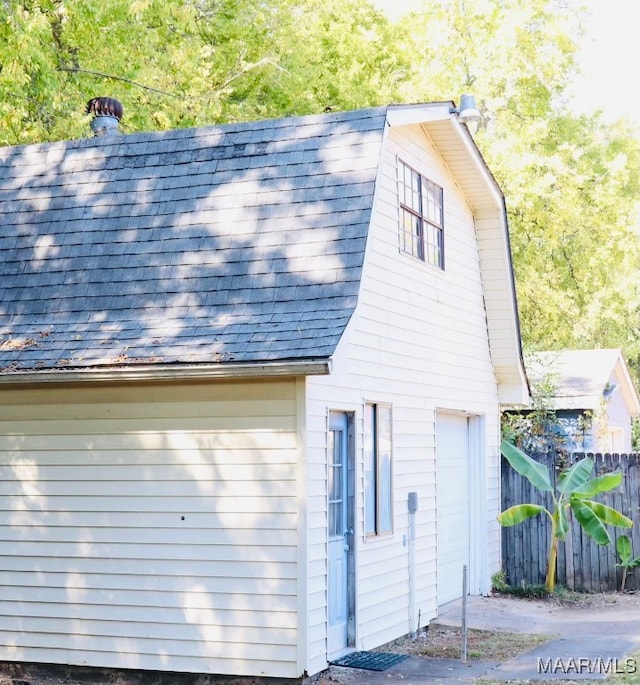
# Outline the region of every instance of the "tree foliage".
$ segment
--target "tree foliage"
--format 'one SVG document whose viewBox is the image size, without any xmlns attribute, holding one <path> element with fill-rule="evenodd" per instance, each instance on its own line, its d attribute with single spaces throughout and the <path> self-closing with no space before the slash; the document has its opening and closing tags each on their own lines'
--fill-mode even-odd
<svg viewBox="0 0 640 685">
<path fill-rule="evenodd" d="M 125 104 L 124 130 L 128 132 L 200 125 L 228 121 L 360 107 L 394 100 L 395 86 L 405 71 L 406 56 L 396 48 L 395 27 L 366 0 L 327 0 L 320 4 L 307 0 L 281 0 L 257 3 L 244 0 L 34 0 L 30 2 L 7 0 L 0 7 L 0 144 L 14 144 L 85 136 L 87 129 L 82 107 L 93 95 L 113 96 Z"/>
<path fill-rule="evenodd" d="M 424 0 L 419 10 L 394 22 L 367 0 L 119 0 L 1 0 L 0 5 L 0 144 L 9 145 L 87 136 L 88 129 L 84 106 L 91 97 L 105 95 L 120 99 L 125 105 L 124 133 L 362 107 L 380 104 L 456 99 L 462 91 L 474 92 L 484 117 L 475 139 L 504 191 L 508 207 L 524 344 L 527 350 L 604 346 L 622 346 L 636 371 L 640 365 L 638 269 L 640 257 L 637 210 L 640 185 L 640 152 L 637 134 L 624 123 L 609 124 L 598 114 L 575 116 L 568 111 L 565 92 L 576 72 L 575 56 L 581 37 L 579 7 L 564 0 Z"/>
<path fill-rule="evenodd" d="M 639 185 L 639 154 L 637 142 L 621 125 L 605 126 L 597 116 L 574 118 L 556 115 L 548 120 L 547 130 L 530 147 L 519 177 L 504 182 L 512 189 L 511 213 L 512 243 L 517 271 L 525 344 L 529 350 L 617 346 L 638 354 L 638 300 L 637 277 L 639 250 L 636 207 Z"/>
</svg>

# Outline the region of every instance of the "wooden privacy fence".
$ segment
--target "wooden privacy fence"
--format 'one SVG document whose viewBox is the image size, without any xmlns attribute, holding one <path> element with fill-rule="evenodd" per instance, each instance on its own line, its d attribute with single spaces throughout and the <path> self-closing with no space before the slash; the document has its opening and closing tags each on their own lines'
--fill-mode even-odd
<svg viewBox="0 0 640 685">
<path fill-rule="evenodd" d="M 634 521 L 633 529 L 608 528 L 613 543 L 606 546 L 599 546 L 589 538 L 569 513 L 571 528 L 564 542 L 558 544 L 557 583 L 570 589 L 593 592 L 614 591 L 620 588 L 622 569 L 615 566 L 619 561 L 616 549 L 617 538 L 625 534 L 631 539 L 634 557 L 640 555 L 640 454 L 594 454 L 574 453 L 571 458 L 571 464 L 585 456 L 592 458 L 595 464 L 593 476 L 619 470 L 623 473 L 622 485 L 614 491 L 598 495 L 594 499 L 618 510 Z M 502 528 L 502 551 L 503 569 L 507 582 L 513 586 L 523 584 L 543 584 L 545 580 L 551 525 L 548 517 L 544 513 L 515 526 Z M 550 494 L 539 492 L 523 477 L 513 470 L 503 457 L 501 471 L 502 511 L 513 505 L 530 502 L 543 505 L 551 511 L 553 506 Z M 560 470 L 554 453 L 530 455 L 549 468 L 555 485 Z M 629 590 L 640 590 L 640 567 L 628 575 L 625 587 Z"/>
</svg>

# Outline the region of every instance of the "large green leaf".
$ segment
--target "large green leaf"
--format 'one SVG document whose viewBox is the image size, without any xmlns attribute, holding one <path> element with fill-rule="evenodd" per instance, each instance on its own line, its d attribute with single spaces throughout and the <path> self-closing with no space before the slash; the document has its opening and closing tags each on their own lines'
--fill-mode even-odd
<svg viewBox="0 0 640 685">
<path fill-rule="evenodd" d="M 603 524 L 624 528 L 631 528 L 633 525 L 633 521 L 618 511 L 608 506 L 596 501 L 579 499 L 571 499 L 571 508 L 575 511 L 574 505 L 578 503 L 582 504 L 592 511 Z"/>
<path fill-rule="evenodd" d="M 624 567 L 628 569 L 633 569 L 640 566 L 640 555 L 633 559 L 632 558 L 632 545 L 630 539 L 625 535 L 621 535 L 617 541 L 617 551 L 621 561 L 615 566 Z"/>
<path fill-rule="evenodd" d="M 585 498 L 592 497 L 596 495 L 613 489 L 621 484 L 622 480 L 622 472 L 614 472 L 602 475 L 590 480 L 580 487 L 572 492 L 573 497 Z"/>
<path fill-rule="evenodd" d="M 577 499 L 571 501 L 571 507 L 576 518 L 586 534 L 594 540 L 597 544 L 606 545 L 611 542 L 611 538 L 603 523 L 590 507 L 582 500 Z"/>
<path fill-rule="evenodd" d="M 503 440 L 501 444 L 501 452 L 515 471 L 526 478 L 535 487 L 542 491 L 552 491 L 552 486 L 549 475 L 548 469 L 543 465 L 530 457 L 520 449 L 508 442 Z"/>
<path fill-rule="evenodd" d="M 498 515 L 497 519 L 500 524 L 504 526 L 512 526 L 520 523 L 547 510 L 542 505 L 529 504 L 518 504 L 507 509 Z"/>
<path fill-rule="evenodd" d="M 588 480 L 594 465 L 592 460 L 587 457 L 573 464 L 573 465 L 563 472 L 559 480 L 558 490 L 562 495 L 570 493 L 584 485 Z"/>
<path fill-rule="evenodd" d="M 617 543 L 617 551 L 623 566 L 631 562 L 632 552 L 632 547 L 630 539 L 625 535 L 623 535 L 618 538 Z"/>
</svg>

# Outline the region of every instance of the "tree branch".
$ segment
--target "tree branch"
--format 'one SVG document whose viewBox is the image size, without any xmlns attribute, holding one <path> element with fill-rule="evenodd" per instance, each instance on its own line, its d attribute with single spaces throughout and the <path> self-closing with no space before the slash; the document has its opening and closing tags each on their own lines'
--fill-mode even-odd
<svg viewBox="0 0 640 685">
<path fill-rule="evenodd" d="M 126 78 L 91 70 L 75 67 L 70 68 L 66 67 L 58 67 L 57 71 L 63 71 L 75 73 L 83 73 L 104 78 L 120 81 L 153 92 L 171 97 L 177 98 L 182 97 L 177 95 L 136 82 Z"/>
<path fill-rule="evenodd" d="M 279 70 L 285 73 L 289 73 L 285 68 L 281 66 L 272 58 L 266 57 L 254 63 L 247 64 L 236 73 L 228 78 L 216 88 L 216 94 L 222 91 L 230 84 L 250 71 L 265 64 L 269 64 L 275 67 Z"/>
<path fill-rule="evenodd" d="M 282 72 L 289 73 L 286 69 L 279 65 L 273 58 L 266 57 L 256 62 L 244 65 L 238 72 L 229 77 L 215 88 L 214 92 L 206 95 L 196 96 L 186 96 L 189 99 L 211 99 L 219 94 L 233 82 L 254 69 L 267 64 L 275 67 Z M 76 67 L 58 67 L 57 71 L 62 71 L 74 73 L 82 73 L 123 82 L 146 90 L 171 97 L 184 99 L 185 96 L 178 95 L 145 85 L 126 78 L 105 73 Z"/>
</svg>

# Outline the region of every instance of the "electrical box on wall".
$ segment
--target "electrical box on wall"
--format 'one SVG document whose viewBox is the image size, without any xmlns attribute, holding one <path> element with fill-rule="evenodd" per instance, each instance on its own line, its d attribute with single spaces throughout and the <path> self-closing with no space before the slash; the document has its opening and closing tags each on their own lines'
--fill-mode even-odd
<svg viewBox="0 0 640 685">
<path fill-rule="evenodd" d="M 415 513 L 418 509 L 418 499 L 417 492 L 409 492 L 408 497 L 408 507 L 409 513 Z"/>
</svg>

